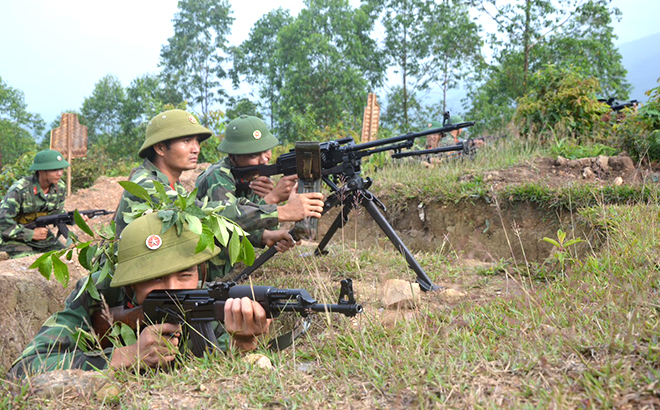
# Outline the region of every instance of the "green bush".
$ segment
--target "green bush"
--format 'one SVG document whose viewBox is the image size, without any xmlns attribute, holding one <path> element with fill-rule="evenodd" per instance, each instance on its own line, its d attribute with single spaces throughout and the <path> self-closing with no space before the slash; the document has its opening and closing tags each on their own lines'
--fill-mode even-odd
<svg viewBox="0 0 660 410">
<path fill-rule="evenodd" d="M 127 176 L 130 172 L 132 168 L 138 165 L 138 163 L 130 160 L 120 160 L 112 159 L 102 147 L 97 146 L 93 146 L 88 152 L 86 157 L 73 159 L 72 164 L 73 170 L 72 174 L 71 187 L 72 192 L 92 186 L 98 177 L 103 175 L 108 176 Z"/>
<path fill-rule="evenodd" d="M 32 151 L 28 151 L 18 158 L 17 161 L 10 165 L 6 165 L 2 168 L 2 172 L 0 174 L 0 196 L 3 197 L 14 182 L 19 178 L 27 175 L 31 173 L 28 168 L 32 165 L 36 152 Z"/>
<path fill-rule="evenodd" d="M 638 161 L 644 159 L 650 161 L 660 161 L 660 85 L 646 92 L 646 94 L 649 98 L 648 102 L 641 107 L 636 113 L 630 109 L 620 123 L 613 125 L 613 129 L 618 137 L 620 145 L 634 160 Z"/>
<path fill-rule="evenodd" d="M 610 110 L 607 106 L 598 101 L 597 94 L 600 90 L 600 85 L 597 79 L 593 77 L 585 77 L 575 70 L 557 68 L 553 65 L 547 65 L 545 69 L 536 72 L 531 78 L 530 83 L 531 92 L 519 99 L 517 108 L 513 118 L 514 123 L 519 127 L 522 136 L 528 138 L 535 136 L 542 142 L 558 138 L 571 137 L 583 140 L 587 137 L 598 137 L 606 127 L 600 118 Z"/>
</svg>

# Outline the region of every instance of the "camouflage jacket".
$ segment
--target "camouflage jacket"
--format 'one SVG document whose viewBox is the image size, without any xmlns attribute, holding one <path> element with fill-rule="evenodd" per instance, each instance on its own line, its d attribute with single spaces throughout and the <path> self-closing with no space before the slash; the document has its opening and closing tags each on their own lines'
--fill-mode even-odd
<svg viewBox="0 0 660 410">
<path fill-rule="evenodd" d="M 158 181 L 163 184 L 169 197 L 175 199 L 178 194 L 184 194 L 187 192 L 183 186 L 178 181 L 171 186 L 167 176 L 163 173 L 149 160 L 145 159 L 143 163 L 133 171 L 129 180 L 139 185 L 149 191 L 155 192 L 153 181 Z M 133 206 L 145 202 L 143 200 L 125 191 L 124 191 L 120 200 L 114 220 L 116 225 L 116 234 L 118 237 L 123 230 L 136 216 L 133 212 Z"/>
<path fill-rule="evenodd" d="M 261 243 L 264 230 L 274 228 L 278 226 L 277 204 L 270 205 L 252 191 L 242 196 L 236 196 L 236 181 L 231 171 L 233 165 L 228 156 L 225 159 L 214 164 L 196 179 L 197 198 L 203 200 L 206 196 L 211 204 L 217 203 L 226 207 L 222 215 L 234 221 L 250 234 L 249 239 L 253 246 L 262 247 Z"/>
<path fill-rule="evenodd" d="M 34 231 L 17 222 L 22 218 L 27 218 L 26 223 L 34 220 L 38 216 L 42 216 L 63 213 L 66 193 L 65 183 L 61 181 L 56 185 L 51 185 L 48 194 L 44 193 L 39 183 L 37 173 L 33 175 L 24 177 L 18 180 L 11 186 L 0 204 L 0 244 L 10 241 L 23 242 L 34 248 L 45 248 L 53 245 L 57 240 L 53 234 L 49 233 L 45 241 L 32 241 Z"/>
<path fill-rule="evenodd" d="M 48 318 L 34 338 L 12 365 L 9 375 L 13 377 L 24 377 L 28 375 L 54 370 L 77 369 L 87 370 L 106 369 L 114 351 L 113 347 L 102 349 L 97 341 L 93 338 L 84 336 L 91 334 L 90 326 L 92 314 L 101 309 L 101 302 L 92 298 L 91 294 L 86 290 L 76 299 L 87 278 L 82 278 L 77 282 L 76 287 L 67 298 L 64 309 Z M 109 286 L 111 278 L 109 276 L 98 284 L 99 272 L 91 274 L 91 280 L 97 283 L 96 287 L 99 293 L 110 307 L 122 306 L 127 307 L 131 306 L 130 299 L 126 293 L 124 287 L 114 288 Z M 229 342 L 229 335 L 224 332 L 222 326 L 216 325 L 215 332 L 220 347 L 226 350 Z"/>
</svg>

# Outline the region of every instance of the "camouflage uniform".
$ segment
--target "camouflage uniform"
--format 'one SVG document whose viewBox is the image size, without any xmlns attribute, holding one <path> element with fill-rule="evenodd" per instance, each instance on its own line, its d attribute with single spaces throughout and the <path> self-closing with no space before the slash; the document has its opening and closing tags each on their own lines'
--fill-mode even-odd
<svg viewBox="0 0 660 410">
<path fill-rule="evenodd" d="M 87 278 L 82 278 L 77 282 L 76 287 L 66 300 L 64 309 L 48 318 L 33 340 L 13 364 L 8 376 L 19 377 L 59 369 L 75 369 L 90 370 L 107 368 L 114 351 L 113 347 L 102 349 L 96 341 L 83 338 L 82 334 L 91 332 L 90 327 L 94 313 L 101 309 L 102 303 L 92 297 L 88 291 L 84 291 L 79 298 L 75 298 L 85 285 Z M 144 238 L 154 232 L 160 232 L 162 224 L 149 231 L 142 224 L 126 234 L 130 236 L 123 239 L 119 246 L 118 264 L 113 278 L 107 277 L 98 283 L 100 272 L 92 274 L 90 279 L 96 283 L 96 288 L 110 308 L 120 306 L 131 309 L 135 305 L 129 285 L 162 276 L 201 263 L 219 252 L 218 248 L 214 251 L 206 250 L 198 253 L 194 252 L 196 241 L 191 239 L 192 234 L 185 231 L 179 238 L 172 227 L 168 233 L 161 234 L 162 241 L 169 243 L 173 240 L 182 240 L 178 244 L 162 247 L 155 251 L 149 250 L 138 250 L 136 255 L 135 243 L 145 244 Z M 215 321 L 215 335 L 222 350 L 227 350 L 229 343 L 229 336 L 219 324 Z M 150 214 L 135 223 L 144 222 L 145 218 L 157 219 L 157 214 Z M 128 251 L 128 256 L 121 254 Z M 187 347 L 191 346 L 189 341 Z"/>
<path fill-rule="evenodd" d="M 0 251 L 5 251 L 11 256 L 26 254 L 40 253 L 64 248 L 51 231 L 45 240 L 39 241 L 33 240 L 34 231 L 21 225 L 30 222 L 40 216 L 50 215 L 63 213 L 66 190 L 64 182 L 60 181 L 57 185 L 53 184 L 49 187 L 48 195 L 44 193 L 39 183 L 37 171 L 31 176 L 23 177 L 14 183 L 10 188 L 0 204 Z"/>
<path fill-rule="evenodd" d="M 250 190 L 243 196 L 236 196 L 236 181 L 230 170 L 234 167 L 228 156 L 225 159 L 213 165 L 197 178 L 196 185 L 198 189 L 197 198 L 202 201 L 207 196 L 212 206 L 222 205 L 226 206 L 222 215 L 234 221 L 250 234 L 248 238 L 254 247 L 262 247 L 263 230 L 277 228 L 278 222 L 277 204 L 268 205 L 262 198 Z M 224 264 L 220 256 L 213 259 L 209 271 L 209 281 L 227 274 L 231 267 L 227 265 L 223 269 L 218 266 Z"/>
<path fill-rule="evenodd" d="M 186 190 L 178 181 L 171 185 L 167 176 L 158 169 L 149 159 L 145 159 L 141 165 L 133 170 L 129 181 L 136 183 L 150 192 L 155 192 L 153 181 L 158 181 L 163 184 L 169 197 L 175 199 L 178 193 L 185 194 Z M 114 220 L 116 225 L 116 235 L 119 236 L 128 223 L 129 223 L 136 217 L 132 214 L 134 205 L 144 203 L 144 200 L 124 191 L 121 198 Z"/>
</svg>

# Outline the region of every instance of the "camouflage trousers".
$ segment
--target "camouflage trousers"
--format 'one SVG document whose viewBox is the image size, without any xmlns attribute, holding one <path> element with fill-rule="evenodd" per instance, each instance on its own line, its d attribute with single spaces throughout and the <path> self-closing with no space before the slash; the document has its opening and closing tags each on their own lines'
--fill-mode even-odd
<svg viewBox="0 0 660 410">
<path fill-rule="evenodd" d="M 38 246 L 32 246 L 28 243 L 16 241 L 3 241 L 0 244 L 0 252 L 5 252 L 13 259 L 36 254 L 39 254 L 51 251 L 64 249 L 65 247 L 62 243 L 58 241 L 45 243 Z"/>
</svg>

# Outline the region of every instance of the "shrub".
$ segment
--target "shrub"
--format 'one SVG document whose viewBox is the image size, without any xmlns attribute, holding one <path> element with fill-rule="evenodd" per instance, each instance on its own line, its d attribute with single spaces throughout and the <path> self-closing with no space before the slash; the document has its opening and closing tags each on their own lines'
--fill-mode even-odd
<svg viewBox="0 0 660 410">
<path fill-rule="evenodd" d="M 649 97 L 648 102 L 641 107 L 636 113 L 630 110 L 620 123 L 614 125 L 613 128 L 619 139 L 620 146 L 636 161 L 646 158 L 650 161 L 660 161 L 660 85 L 644 93 Z"/>
<path fill-rule="evenodd" d="M 4 166 L 0 175 L 0 196 L 4 197 L 4 196 L 13 183 L 19 178 L 27 175 L 32 172 L 27 169 L 32 165 L 36 152 L 32 151 L 28 151 L 18 158 L 13 164 Z"/>
<path fill-rule="evenodd" d="M 531 77 L 530 86 L 531 92 L 519 99 L 517 108 L 514 114 L 513 121 L 518 126 L 523 137 L 529 138 L 535 135 L 543 142 L 556 138 L 572 137 L 582 139 L 586 136 L 595 136 L 604 129 L 604 125 L 600 118 L 610 110 L 607 106 L 598 101 L 597 94 L 600 90 L 600 85 L 597 79 L 593 77 L 584 77 L 578 71 L 569 69 L 560 69 L 553 65 L 547 65 L 545 69 L 538 71 Z"/>
</svg>

